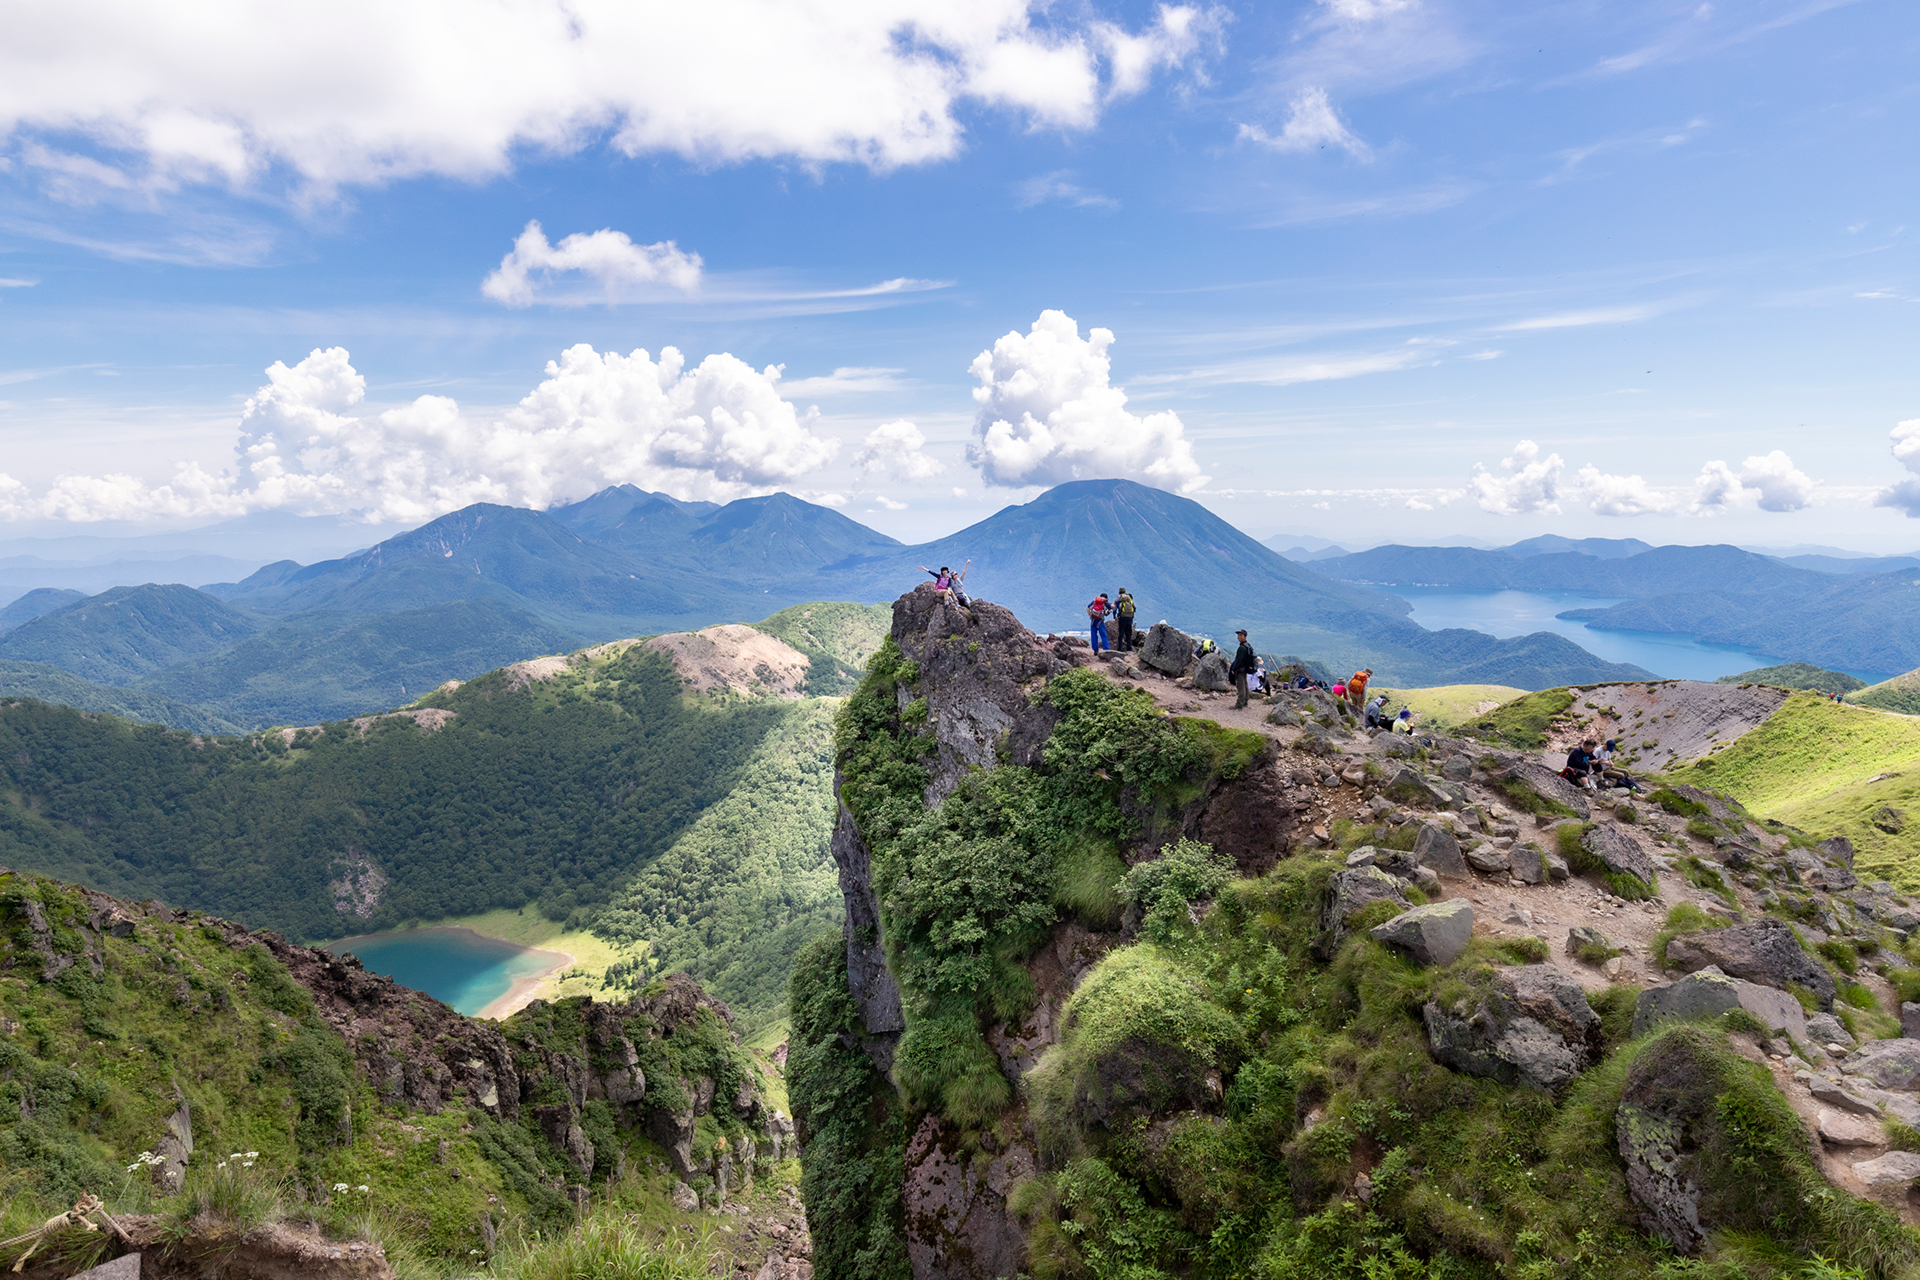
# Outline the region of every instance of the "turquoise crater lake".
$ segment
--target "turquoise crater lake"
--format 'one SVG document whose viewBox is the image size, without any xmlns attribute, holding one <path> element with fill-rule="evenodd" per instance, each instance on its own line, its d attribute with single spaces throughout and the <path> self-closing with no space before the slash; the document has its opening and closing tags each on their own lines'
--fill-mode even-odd
<svg viewBox="0 0 1920 1280">
<path fill-rule="evenodd" d="M 539 980 L 571 962 L 571 958 L 561 953 L 530 948 L 485 936 L 463 927 L 433 927 L 347 938 L 326 945 L 326 950 L 335 954 L 350 953 L 360 959 L 365 969 L 437 998 L 463 1014 L 471 1016 L 503 1016 L 512 1009 L 504 1007 Z"/>
</svg>

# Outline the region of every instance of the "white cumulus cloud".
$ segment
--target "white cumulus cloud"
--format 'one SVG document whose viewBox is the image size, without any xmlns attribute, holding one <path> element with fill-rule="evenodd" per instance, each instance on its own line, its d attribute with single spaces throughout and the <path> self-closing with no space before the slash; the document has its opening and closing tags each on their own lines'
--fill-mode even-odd
<svg viewBox="0 0 1920 1280">
<path fill-rule="evenodd" d="M 1577 472 L 1576 489 L 1580 498 L 1588 503 L 1592 511 L 1603 516 L 1632 516 L 1670 513 L 1675 507 L 1675 500 L 1655 489 L 1640 475 L 1614 475 L 1601 472 L 1591 463 Z"/>
<path fill-rule="evenodd" d="M 1776 449 L 1769 454 L 1747 457 L 1737 474 L 1724 460 L 1708 461 L 1697 478 L 1691 510 L 1697 514 L 1714 514 L 1735 505 L 1751 502 L 1761 510 L 1781 513 L 1797 511 L 1812 505 L 1813 479 L 1797 469 L 1786 452 Z"/>
<path fill-rule="evenodd" d="M 1052 14 L 1041 0 L 647 0 L 498 0 L 478 5 L 457 0 L 338 0 L 330 5 L 158 5 L 127 0 L 69 0 L 69 4 L 13 6 L 0 50 L 0 135 L 43 147 L 49 182 L 144 193 L 189 183 L 247 186 L 278 170 L 314 191 L 433 173 L 471 180 L 507 171 L 517 150 L 569 153 L 603 143 L 629 155 L 673 153 L 706 163 L 766 158 L 890 167 L 946 159 L 961 148 L 965 106 L 999 108 L 1044 128 L 1088 129 L 1110 100 L 1142 91 L 1157 71 L 1188 64 L 1220 17 L 1193 5 L 1163 5 L 1147 27 L 1130 30 L 1084 14 Z"/>
<path fill-rule="evenodd" d="M 1300 91 L 1289 101 L 1289 116 L 1279 134 L 1271 134 L 1257 125 L 1241 124 L 1238 133 L 1239 138 L 1282 152 L 1301 152 L 1330 147 L 1346 151 L 1357 159 L 1368 160 L 1372 151 L 1339 117 L 1330 102 L 1325 88 L 1310 87 Z"/>
<path fill-rule="evenodd" d="M 1920 473 L 1920 418 L 1899 422 L 1890 433 L 1892 454 L 1911 472 Z M 1897 509 L 1914 518 L 1920 518 L 1920 479 L 1909 479 L 1897 483 L 1879 492 L 1874 499 L 1874 505 Z"/>
<path fill-rule="evenodd" d="M 884 473 L 899 481 L 914 482 L 928 479 L 945 470 L 944 464 L 922 452 L 926 440 L 923 434 L 911 421 L 900 420 L 879 425 L 865 437 L 863 448 L 855 463 L 856 470 L 863 474 Z"/>
<path fill-rule="evenodd" d="M 492 418 L 468 415 L 453 398 L 430 395 L 376 414 L 359 413 L 367 386 L 343 348 L 316 350 L 293 367 L 277 362 L 242 411 L 235 468 L 218 476 L 183 466 L 170 484 L 152 487 L 129 475 L 63 476 L 38 496 L 0 476 L 0 514 L 85 520 L 223 515 L 266 509 L 357 515 L 371 521 L 412 523 L 479 501 L 543 508 L 625 482 L 691 499 L 725 500 L 785 487 L 831 460 L 839 441 L 816 434 L 814 413 L 800 414 L 779 394 L 777 366 L 757 371 L 731 355 L 715 353 L 691 368 L 678 350 L 601 353 L 581 343 L 547 364 L 543 381 L 519 403 Z"/>
<path fill-rule="evenodd" d="M 510 307 L 528 307 L 536 300 L 539 284 L 557 273 L 577 272 L 597 282 L 609 303 L 622 301 L 647 285 L 665 285 L 690 294 L 700 285 L 702 261 L 699 255 L 681 251 L 672 240 L 641 246 L 623 232 L 610 229 L 567 235 L 556 245 L 550 244 L 538 220 L 529 221 L 498 268 L 483 280 L 481 293 Z M 585 301 L 577 296 L 564 301 Z"/>
<path fill-rule="evenodd" d="M 1558 499 L 1564 463 L 1557 453 L 1541 458 L 1538 445 L 1534 441 L 1522 439 L 1516 443 L 1511 454 L 1500 463 L 1497 473 L 1477 463 L 1468 481 L 1468 492 L 1483 510 L 1500 515 L 1559 513 Z"/>
<path fill-rule="evenodd" d="M 1110 330 L 1094 327 L 1083 340 L 1076 322 L 1059 310 L 1045 310 L 1025 334 L 1010 331 L 972 361 L 970 372 L 982 385 L 975 389 L 977 441 L 968 447 L 968 458 L 987 484 L 1008 487 L 1047 485 L 1088 478 L 1129 478 L 1162 488 L 1190 491 L 1207 483 L 1176 413 L 1168 411 L 1142 416 L 1129 412 L 1124 391 L 1111 385 L 1108 350 L 1115 338 Z"/>
</svg>

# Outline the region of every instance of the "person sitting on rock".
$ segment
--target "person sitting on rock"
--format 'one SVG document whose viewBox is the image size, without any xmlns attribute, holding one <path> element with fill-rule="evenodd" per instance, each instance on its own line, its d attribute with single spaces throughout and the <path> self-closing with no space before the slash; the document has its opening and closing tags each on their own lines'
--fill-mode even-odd
<svg viewBox="0 0 1920 1280">
<path fill-rule="evenodd" d="M 1598 770 L 1608 785 L 1637 792 L 1641 789 L 1639 785 L 1625 770 L 1614 763 L 1618 748 L 1617 740 L 1607 739 L 1594 757 Z"/>
<path fill-rule="evenodd" d="M 1561 776 L 1590 790 L 1596 789 L 1594 778 L 1601 768 L 1595 754 L 1596 742 L 1592 739 L 1585 739 L 1569 751 Z"/>
<path fill-rule="evenodd" d="M 1413 724 L 1413 716 L 1410 708 L 1403 706 L 1394 720 L 1390 730 L 1394 733 L 1412 735 L 1414 731 Z"/>
<path fill-rule="evenodd" d="M 1365 717 L 1364 724 L 1367 729 L 1387 727 L 1388 718 L 1385 708 L 1387 701 L 1387 695 L 1381 692 L 1365 704 Z"/>
</svg>

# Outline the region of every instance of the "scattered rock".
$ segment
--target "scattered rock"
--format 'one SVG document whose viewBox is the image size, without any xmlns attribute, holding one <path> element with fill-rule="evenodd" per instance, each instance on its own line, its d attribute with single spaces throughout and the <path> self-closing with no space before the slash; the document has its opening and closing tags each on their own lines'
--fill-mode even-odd
<svg viewBox="0 0 1920 1280">
<path fill-rule="evenodd" d="M 1900 1016 L 1903 1038 L 1920 1039 L 1920 1003 L 1903 1002 L 1900 1007 Z"/>
<path fill-rule="evenodd" d="M 1509 871 L 1512 865 L 1509 853 L 1488 842 L 1481 842 L 1464 851 L 1464 859 L 1472 868 L 1483 873 L 1490 874 Z"/>
<path fill-rule="evenodd" d="M 1267 714 L 1265 718 L 1268 724 L 1285 727 L 1298 727 L 1304 723 L 1302 717 L 1290 707 L 1283 705 L 1275 705 Z"/>
<path fill-rule="evenodd" d="M 1590 816 L 1589 798 L 1585 792 L 1550 769 L 1533 761 L 1521 761 L 1506 773 L 1507 780 L 1519 782 L 1543 798 L 1561 805 L 1583 821 Z"/>
<path fill-rule="evenodd" d="M 1195 688 L 1217 692 L 1225 692 L 1234 688 L 1228 673 L 1231 664 L 1227 654 L 1217 649 L 1200 658 L 1194 670 L 1193 683 Z"/>
<path fill-rule="evenodd" d="M 1566 954 L 1579 957 L 1583 950 L 1592 953 L 1597 949 L 1601 951 L 1612 951 L 1613 947 L 1609 939 L 1600 930 L 1586 926 L 1577 926 L 1570 929 L 1565 946 Z"/>
<path fill-rule="evenodd" d="M 681 1212 L 690 1213 L 697 1211 L 699 1207 L 699 1197 L 692 1187 L 676 1178 L 671 1184 L 669 1195 L 673 1207 Z"/>
<path fill-rule="evenodd" d="M 1545 854 L 1544 858 L 1549 880 L 1553 882 L 1563 882 L 1569 879 L 1571 874 L 1569 866 L 1564 858 L 1557 854 L 1549 852 Z"/>
<path fill-rule="evenodd" d="M 1900 834 L 1904 828 L 1904 811 L 1883 804 L 1871 812 L 1868 817 L 1870 824 L 1887 834 Z"/>
<path fill-rule="evenodd" d="M 1824 841 L 1817 847 L 1820 855 L 1830 863 L 1851 869 L 1854 864 L 1855 850 L 1850 840 L 1843 836 L 1837 836 Z"/>
<path fill-rule="evenodd" d="M 1609 872 L 1633 876 L 1651 888 L 1657 884 L 1657 870 L 1651 858 L 1635 838 L 1615 825 L 1603 824 L 1590 829 L 1581 841 L 1581 847 L 1596 858 Z"/>
<path fill-rule="evenodd" d="M 1442 903 L 1418 906 L 1372 929 L 1370 933 L 1375 940 L 1404 953 L 1423 968 L 1450 964 L 1464 954 L 1471 937 L 1474 917 L 1472 906 L 1466 899 L 1453 899 Z"/>
<path fill-rule="evenodd" d="M 1171 676 L 1183 676 L 1192 662 L 1195 643 L 1194 638 L 1164 622 L 1158 622 L 1148 629 L 1138 648 L 1139 661 L 1146 666 Z"/>
<path fill-rule="evenodd" d="M 1739 1007 L 1771 1030 L 1784 1031 L 1790 1038 L 1805 1044 L 1807 1040 L 1806 1016 L 1796 1000 L 1782 991 L 1730 976 L 1715 966 L 1708 966 L 1675 983 L 1642 991 L 1637 1003 L 1632 1034 L 1637 1037 L 1664 1019 L 1685 1020 L 1714 1017 Z"/>
<path fill-rule="evenodd" d="M 1839 1043 L 1851 1049 L 1856 1042 L 1839 1018 L 1830 1013 L 1821 1012 L 1811 1015 L 1806 1019 L 1808 1035 L 1813 1043 L 1822 1044 Z M 1920 1012 L 1920 1006 L 1915 1007 Z"/>
<path fill-rule="evenodd" d="M 1884 1142 L 1883 1128 L 1878 1122 L 1853 1113 L 1822 1108 L 1818 1114 L 1817 1127 L 1822 1141 L 1829 1146 L 1875 1146 Z"/>
<path fill-rule="evenodd" d="M 1920 1153 L 1904 1151 L 1892 1151 L 1875 1159 L 1854 1163 L 1851 1167 L 1854 1174 L 1871 1190 L 1911 1183 L 1916 1178 L 1920 1178 Z"/>
<path fill-rule="evenodd" d="M 1448 804 L 1450 798 L 1438 791 L 1413 767 L 1402 765 L 1396 769 L 1381 793 L 1395 801 L 1405 804 L 1415 804 L 1429 807 Z"/>
<path fill-rule="evenodd" d="M 1549 872 L 1545 854 L 1534 844 L 1517 845 L 1509 851 L 1510 871 L 1514 879 L 1530 886 L 1547 882 Z"/>
<path fill-rule="evenodd" d="M 1346 922 L 1356 913 L 1374 901 L 1391 901 L 1404 910 L 1410 906 L 1401 890 L 1401 882 L 1373 865 L 1336 872 L 1330 881 L 1328 902 L 1323 911 L 1321 924 L 1323 935 L 1318 948 L 1323 958 L 1331 958 L 1349 932 Z"/>
<path fill-rule="evenodd" d="M 1712 966 L 1733 977 L 1784 990 L 1792 982 L 1813 994 L 1821 1010 L 1831 1011 L 1836 987 L 1830 972 L 1804 950 L 1789 924 L 1770 917 L 1721 929 L 1710 929 L 1676 938 L 1667 946 L 1667 959 L 1670 966 L 1689 972 Z"/>
<path fill-rule="evenodd" d="M 1354 850 L 1348 854 L 1344 864 L 1349 868 L 1354 868 L 1375 865 L 1377 853 L 1373 846 L 1364 846 Z"/>
<path fill-rule="evenodd" d="M 1881 1111 L 1874 1101 L 1850 1090 L 1840 1083 L 1821 1076 L 1814 1076 L 1809 1085 L 1810 1094 L 1817 1100 L 1826 1103 L 1830 1106 L 1856 1115 L 1878 1117 Z"/>
<path fill-rule="evenodd" d="M 1467 864 L 1462 855 L 1459 843 L 1451 833 L 1437 825 L 1429 823 L 1422 826 L 1413 846 L 1413 857 L 1417 865 L 1428 867 L 1440 876 L 1461 879 L 1469 878 Z"/>
<path fill-rule="evenodd" d="M 1439 768 L 1442 777 L 1455 782 L 1466 782 L 1471 778 L 1473 769 L 1473 760 L 1464 754 L 1457 754 L 1447 758 Z"/>
<path fill-rule="evenodd" d="M 1497 971 L 1491 989 L 1477 1000 L 1463 1000 L 1447 1008 L 1430 999 L 1422 1011 L 1434 1059 L 1459 1072 L 1552 1092 L 1570 1082 L 1596 1058 L 1599 1020 L 1579 986 L 1554 965 L 1540 964 Z"/>
<path fill-rule="evenodd" d="M 1841 1069 L 1849 1075 L 1860 1076 L 1882 1088 L 1905 1090 L 1920 1089 L 1920 1039 L 1901 1038 L 1869 1042 L 1842 1060 Z"/>
</svg>

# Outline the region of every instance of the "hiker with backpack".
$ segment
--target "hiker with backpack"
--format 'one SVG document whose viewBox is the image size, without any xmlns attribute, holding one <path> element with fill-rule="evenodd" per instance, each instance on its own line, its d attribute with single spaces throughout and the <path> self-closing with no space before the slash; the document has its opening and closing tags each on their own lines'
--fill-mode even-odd
<svg viewBox="0 0 1920 1280">
<path fill-rule="evenodd" d="M 1372 673 L 1372 668 L 1366 668 L 1353 674 L 1346 683 L 1346 695 L 1354 711 L 1359 712 L 1365 704 L 1365 690 Z"/>
<path fill-rule="evenodd" d="M 1235 709 L 1244 709 L 1249 703 L 1249 676 L 1260 664 L 1248 640 L 1248 631 L 1239 628 L 1236 632 L 1239 643 L 1228 672 L 1237 693 Z"/>
<path fill-rule="evenodd" d="M 1090 634 L 1091 648 L 1096 655 L 1104 650 L 1112 647 L 1108 640 L 1105 621 L 1110 611 L 1108 598 L 1103 591 L 1087 606 L 1087 613 L 1090 620 Z"/>
<path fill-rule="evenodd" d="M 1136 642 L 1133 623 L 1137 608 L 1136 603 L 1126 587 L 1121 587 L 1118 592 L 1114 602 L 1114 610 L 1118 623 L 1118 649 L 1123 652 L 1131 651 L 1135 648 Z"/>
</svg>

